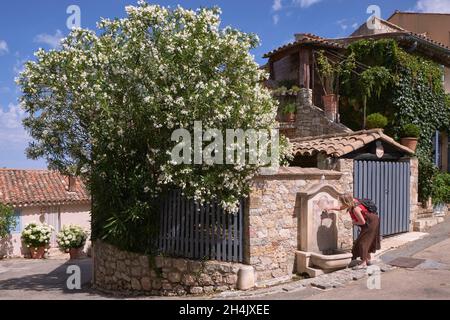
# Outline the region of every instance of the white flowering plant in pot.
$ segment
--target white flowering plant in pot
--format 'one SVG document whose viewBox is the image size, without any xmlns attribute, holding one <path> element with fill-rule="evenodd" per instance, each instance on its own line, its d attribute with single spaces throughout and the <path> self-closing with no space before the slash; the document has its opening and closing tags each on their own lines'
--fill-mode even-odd
<svg viewBox="0 0 450 320">
<path fill-rule="evenodd" d="M 34 248 L 48 247 L 50 242 L 51 236 L 54 229 L 53 227 L 47 224 L 39 224 L 35 222 L 30 222 L 32 223 L 27 224 L 22 232 L 21 236 L 23 241 L 28 248 Z"/>
<path fill-rule="evenodd" d="M 57 236 L 57 242 L 60 249 L 65 252 L 69 251 L 71 249 L 77 249 L 81 248 L 85 245 L 88 235 L 88 234 L 82 227 L 75 225 L 68 225 L 63 227 Z"/>
</svg>

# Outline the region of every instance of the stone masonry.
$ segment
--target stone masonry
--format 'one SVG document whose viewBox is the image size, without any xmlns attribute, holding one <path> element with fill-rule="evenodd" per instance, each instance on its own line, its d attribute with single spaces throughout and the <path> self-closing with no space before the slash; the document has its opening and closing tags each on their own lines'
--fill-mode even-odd
<svg viewBox="0 0 450 320">
<path fill-rule="evenodd" d="M 302 88 L 298 94 L 297 99 L 297 107 L 296 120 L 293 128 L 288 128 L 280 127 L 280 132 L 290 138 L 294 138 L 316 136 L 326 134 L 340 133 L 351 132 L 351 130 L 342 124 L 334 122 L 327 118 L 324 111 L 320 108 L 313 105 L 312 98 L 312 90 Z"/>
<path fill-rule="evenodd" d="M 97 240 L 93 246 L 94 258 L 94 287 L 103 291 L 127 294 L 159 295 L 168 296 L 182 296 L 188 294 L 206 294 L 235 289 L 238 281 L 238 272 L 243 264 L 213 261 L 197 261 L 180 258 L 174 258 L 159 256 L 152 258 L 145 255 L 122 251 L 113 246 Z"/>
<path fill-rule="evenodd" d="M 310 168 L 297 168 L 291 167 L 287 173 L 275 175 L 261 176 L 255 178 L 249 200 L 249 206 L 247 219 L 248 233 L 244 246 L 245 250 L 246 263 L 252 265 L 255 269 L 258 284 L 292 276 L 295 270 L 295 253 L 298 248 L 297 236 L 300 229 L 298 223 L 300 206 L 298 193 L 306 190 L 313 185 L 323 181 L 333 185 L 341 192 L 345 192 L 348 181 L 342 180 L 342 174 L 335 171 L 329 171 Z M 338 243 L 341 249 L 349 249 L 353 243 L 352 225 L 349 215 L 342 212 L 338 217 Z"/>
</svg>

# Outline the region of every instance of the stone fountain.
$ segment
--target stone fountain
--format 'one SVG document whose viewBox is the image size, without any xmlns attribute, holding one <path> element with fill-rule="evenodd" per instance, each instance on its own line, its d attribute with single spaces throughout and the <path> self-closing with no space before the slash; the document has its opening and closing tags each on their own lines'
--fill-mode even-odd
<svg viewBox="0 0 450 320">
<path fill-rule="evenodd" d="M 300 198 L 300 214 L 298 228 L 298 243 L 299 251 L 296 252 L 296 256 L 297 274 L 307 273 L 311 277 L 315 277 L 321 274 L 330 272 L 347 267 L 351 261 L 352 253 L 343 252 L 338 249 L 338 241 L 337 218 L 336 213 L 330 212 L 328 213 L 324 211 L 331 207 L 338 207 L 339 203 L 338 198 L 340 193 L 331 185 L 322 182 L 313 186 L 305 192 L 299 194 Z"/>
</svg>

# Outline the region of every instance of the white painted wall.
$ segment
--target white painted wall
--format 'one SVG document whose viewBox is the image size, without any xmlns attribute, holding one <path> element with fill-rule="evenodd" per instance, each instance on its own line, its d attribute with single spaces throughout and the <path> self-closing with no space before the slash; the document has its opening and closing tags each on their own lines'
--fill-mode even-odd
<svg viewBox="0 0 450 320">
<path fill-rule="evenodd" d="M 42 223 L 45 222 L 45 216 L 41 213 L 45 212 L 45 208 L 38 206 L 28 207 L 21 208 L 20 224 L 21 228 L 20 232 L 13 233 L 7 238 L 0 241 L 0 256 L 16 257 L 23 256 L 28 253 L 26 246 L 22 245 L 21 236 L 21 232 L 26 225 L 32 222 Z M 69 205 L 60 205 L 60 224 L 62 228 L 65 225 L 73 224 L 81 226 L 90 233 L 90 223 L 91 219 L 90 214 L 90 204 L 73 204 Z M 85 250 L 90 244 L 89 240 L 85 247 Z"/>
</svg>

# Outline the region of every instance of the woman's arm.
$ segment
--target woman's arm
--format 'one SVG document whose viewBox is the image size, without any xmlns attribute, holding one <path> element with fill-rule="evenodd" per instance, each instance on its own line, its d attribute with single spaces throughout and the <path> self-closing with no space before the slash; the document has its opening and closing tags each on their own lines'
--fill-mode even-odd
<svg viewBox="0 0 450 320">
<path fill-rule="evenodd" d="M 345 206 L 341 206 L 339 207 L 331 207 L 326 209 L 325 211 L 341 211 L 347 208 Z"/>
<path fill-rule="evenodd" d="M 361 225 L 365 225 L 366 223 L 366 222 L 363 216 L 361 208 L 357 207 L 356 206 L 353 210 L 353 212 L 358 221 L 354 224 Z"/>
</svg>

